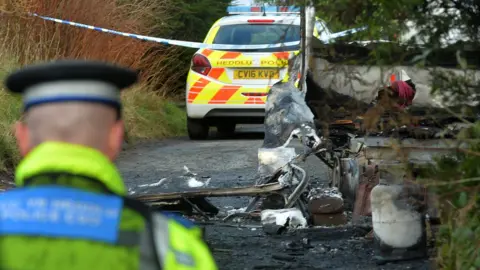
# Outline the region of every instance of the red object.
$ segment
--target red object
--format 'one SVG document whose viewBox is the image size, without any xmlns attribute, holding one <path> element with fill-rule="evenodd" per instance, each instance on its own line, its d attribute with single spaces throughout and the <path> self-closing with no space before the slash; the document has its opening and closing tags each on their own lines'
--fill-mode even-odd
<svg viewBox="0 0 480 270">
<path fill-rule="evenodd" d="M 198 54 L 197 54 L 193 56 L 192 61 L 192 70 L 199 73 L 203 75 L 208 75 L 211 69 L 211 65 L 207 58 L 205 56 Z"/>
<path fill-rule="evenodd" d="M 261 7 L 251 7 L 251 12 L 261 12 Z"/>
<path fill-rule="evenodd" d="M 390 77 L 390 82 L 393 83 L 396 79 L 395 73 L 394 75 L 393 73 Z"/>
<path fill-rule="evenodd" d="M 378 168 L 373 164 L 366 166 L 365 170 L 361 176 L 361 179 L 356 191 L 356 195 L 354 204 L 353 215 L 353 223 L 357 222 L 361 216 L 371 216 L 371 204 L 370 195 L 372 190 L 379 182 L 379 177 Z"/>
<path fill-rule="evenodd" d="M 397 95 L 400 101 L 398 105 L 399 105 L 400 108 L 404 108 L 411 105 L 413 100 L 415 96 L 415 92 L 411 86 L 407 83 L 403 81 L 395 81 L 393 82 L 392 82 L 390 87 L 393 92 Z"/>
<path fill-rule="evenodd" d="M 271 19 L 250 19 L 246 21 L 249 23 L 271 23 L 275 22 L 275 20 Z"/>
</svg>

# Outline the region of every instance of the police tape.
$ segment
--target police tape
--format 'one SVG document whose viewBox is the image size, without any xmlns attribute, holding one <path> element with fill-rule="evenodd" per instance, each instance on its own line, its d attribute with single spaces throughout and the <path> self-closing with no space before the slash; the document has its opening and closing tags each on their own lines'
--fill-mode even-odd
<svg viewBox="0 0 480 270">
<path fill-rule="evenodd" d="M 273 44 L 245 45 L 216 44 L 208 44 L 196 42 L 184 41 L 179 40 L 169 39 L 140 35 L 108 29 L 95 26 L 55 18 L 41 15 L 34 13 L 29 13 L 29 15 L 37 17 L 45 20 L 77 27 L 115 35 L 118 35 L 146 41 L 154 42 L 166 45 L 177 46 L 201 49 L 206 48 L 214 50 L 252 50 L 265 49 L 287 47 L 299 45 L 300 41 L 289 42 Z"/>
</svg>

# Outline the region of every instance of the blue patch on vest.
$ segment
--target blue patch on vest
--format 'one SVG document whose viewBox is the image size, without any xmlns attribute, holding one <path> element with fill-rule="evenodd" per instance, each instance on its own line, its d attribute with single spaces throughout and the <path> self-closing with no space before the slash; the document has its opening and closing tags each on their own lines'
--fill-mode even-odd
<svg viewBox="0 0 480 270">
<path fill-rule="evenodd" d="M 121 197 L 92 193 L 70 188 L 54 186 L 46 186 L 42 187 L 22 188 L 5 192 L 0 195 L 0 235 L 26 235 L 90 240 L 114 244 L 117 240 L 123 201 Z"/>
</svg>

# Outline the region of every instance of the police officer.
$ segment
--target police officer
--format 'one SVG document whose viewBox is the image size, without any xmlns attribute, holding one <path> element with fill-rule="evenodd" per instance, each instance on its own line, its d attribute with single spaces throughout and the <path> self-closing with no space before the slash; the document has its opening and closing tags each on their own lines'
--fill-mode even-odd
<svg viewBox="0 0 480 270">
<path fill-rule="evenodd" d="M 6 79 L 6 86 L 11 92 L 23 94 L 24 114 L 21 122 L 16 123 L 15 132 L 19 149 L 23 159 L 16 169 L 15 180 L 18 188 L 0 194 L 0 269 L 73 270 L 113 269 L 118 270 L 149 269 L 218 269 L 208 249 L 195 228 L 188 228 L 177 220 L 150 211 L 142 203 L 126 198 L 126 188 L 113 162 L 121 150 L 124 130 L 121 115 L 120 90 L 129 87 L 137 81 L 137 75 L 133 71 L 101 62 L 68 60 L 63 60 L 30 66 L 15 72 Z"/>
</svg>

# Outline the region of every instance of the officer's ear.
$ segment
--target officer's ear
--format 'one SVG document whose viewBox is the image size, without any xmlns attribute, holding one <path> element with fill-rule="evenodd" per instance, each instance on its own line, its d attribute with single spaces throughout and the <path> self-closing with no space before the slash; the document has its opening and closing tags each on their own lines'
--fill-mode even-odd
<svg viewBox="0 0 480 270">
<path fill-rule="evenodd" d="M 124 122 L 120 119 L 119 119 L 111 126 L 108 142 L 108 146 L 107 153 L 106 153 L 110 160 L 115 160 L 119 154 L 121 152 L 124 138 Z"/>
<path fill-rule="evenodd" d="M 31 149 L 30 135 L 29 130 L 25 122 L 23 122 L 21 118 L 20 120 L 15 123 L 14 131 L 17 143 L 21 156 L 26 156 Z"/>
</svg>

